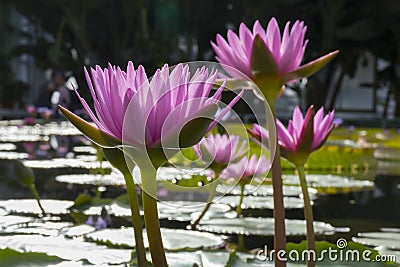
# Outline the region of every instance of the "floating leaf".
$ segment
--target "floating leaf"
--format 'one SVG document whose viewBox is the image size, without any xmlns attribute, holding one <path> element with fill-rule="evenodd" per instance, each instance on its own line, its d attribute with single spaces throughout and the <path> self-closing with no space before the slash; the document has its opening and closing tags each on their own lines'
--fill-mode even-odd
<svg viewBox="0 0 400 267">
<path fill-rule="evenodd" d="M 204 202 L 180 201 L 163 201 L 158 203 L 159 215 L 160 219 L 164 219 L 180 221 L 190 221 L 198 217 L 198 216 L 203 210 L 206 203 Z M 209 209 L 205 215 L 204 219 L 214 218 L 219 217 L 224 217 L 231 208 L 225 204 L 212 204 Z"/>
<path fill-rule="evenodd" d="M 89 233 L 96 231 L 96 228 L 92 226 L 84 224 L 80 225 L 79 225 L 71 227 L 68 227 L 62 228 L 59 233 L 65 236 L 71 238 L 82 236 Z"/>
<path fill-rule="evenodd" d="M 55 266 L 55 264 L 62 262 L 63 260 L 58 257 L 46 255 L 45 253 L 29 252 L 24 252 L 26 253 L 16 251 L 12 249 L 7 248 L 3 249 L 0 249 L 0 266 L 15 267 L 46 267 L 50 265 Z"/>
<path fill-rule="evenodd" d="M 268 197 L 260 196 L 246 196 L 243 198 L 242 209 L 273 209 L 274 206 L 273 197 L 269 196 Z M 284 203 L 285 209 L 304 209 L 304 202 L 301 198 L 288 197 L 284 197 Z M 232 207 L 236 207 L 239 203 L 240 196 L 225 196 L 221 198 L 219 197 L 213 199 L 218 203 L 230 205 Z"/>
<path fill-rule="evenodd" d="M 77 153 L 90 154 L 96 155 L 95 154 L 97 153 L 97 150 L 92 146 L 74 146 L 72 150 Z"/>
<path fill-rule="evenodd" d="M 85 260 L 95 265 L 108 264 L 121 264 L 129 261 L 132 251 L 127 249 L 112 249 L 105 246 L 100 246 L 90 242 L 85 242 L 81 239 L 78 238 L 74 239 L 67 239 L 62 236 L 52 236 L 30 235 L 15 235 L 11 236 L 0 236 L 0 247 L 12 249 L 18 251 L 25 251 L 27 247 L 32 252 L 45 253 L 48 255 L 53 255 L 62 259 L 74 261 Z"/>
<path fill-rule="evenodd" d="M 273 196 L 273 189 L 272 185 L 261 185 L 257 186 L 249 184 L 245 184 L 244 195 L 263 196 Z M 217 192 L 222 194 L 241 195 L 241 188 L 237 185 L 233 187 L 230 185 L 223 185 L 221 184 L 217 186 Z M 289 197 L 299 197 L 302 193 L 300 186 L 288 186 L 284 185 L 283 188 L 283 195 Z M 311 199 L 316 199 L 317 190 L 313 188 L 308 188 L 309 194 Z"/>
<path fill-rule="evenodd" d="M 29 154 L 25 153 L 9 151 L 0 151 L 0 159 L 5 160 L 12 160 L 27 159 L 29 156 Z"/>
<path fill-rule="evenodd" d="M 9 215 L 5 216 L 0 216 L 0 227 L 3 228 L 9 227 L 13 225 L 22 224 L 24 224 L 30 222 L 34 220 L 34 218 L 28 217 L 19 216 L 13 215 Z"/>
<path fill-rule="evenodd" d="M 76 174 L 60 175 L 55 177 L 56 181 L 64 183 L 73 184 L 78 184 L 87 185 L 87 184 L 99 186 L 97 185 L 107 185 L 118 186 L 125 185 L 125 182 L 123 176 L 119 173 L 113 172 L 110 174 L 101 175 L 99 174 Z"/>
<path fill-rule="evenodd" d="M 0 146 L 0 150 L 3 151 L 8 151 L 15 150 L 17 148 L 15 144 L 11 143 L 1 143 Z"/>
<path fill-rule="evenodd" d="M 99 161 L 88 162 L 76 159 L 66 158 L 54 158 L 56 159 L 48 160 L 25 160 L 24 163 L 26 166 L 35 169 L 60 169 L 67 168 L 90 169 L 97 169 L 101 167 L 104 169 L 111 169 L 111 165 L 106 161 L 102 163 L 102 165 L 101 166 Z"/>
<path fill-rule="evenodd" d="M 70 207 L 70 211 L 74 213 L 82 214 L 88 216 L 92 216 L 101 215 L 102 209 L 105 208 L 110 215 L 109 208 L 110 205 L 113 201 L 113 199 L 107 198 L 101 198 L 91 197 L 87 195 L 82 194 L 78 196 L 78 197 L 75 201 L 74 205 Z"/>
<path fill-rule="evenodd" d="M 333 175 L 329 174 L 326 175 L 322 174 L 307 174 L 306 178 L 308 186 L 316 189 L 320 192 L 331 194 L 344 193 L 355 192 L 367 190 L 370 190 L 374 188 L 374 183 L 370 181 L 364 180 L 356 180 L 352 178 L 344 176 Z M 283 183 L 290 185 L 299 185 L 299 179 L 297 175 L 283 175 Z"/>
<path fill-rule="evenodd" d="M 357 242 L 364 245 L 373 247 L 384 246 L 390 249 L 396 250 L 400 250 L 400 233 L 392 232 L 367 232 L 363 233 L 359 233 L 357 237 L 353 237 L 353 241 Z"/>
<path fill-rule="evenodd" d="M 0 207 L 3 207 L 7 211 L 11 213 L 30 214 L 42 214 L 42 213 L 35 199 L 12 199 L 0 201 Z M 68 214 L 68 208 L 72 206 L 74 202 L 65 200 L 45 199 L 41 199 L 41 203 L 45 211 L 49 214 L 53 214 L 57 215 L 62 214 Z"/>
<path fill-rule="evenodd" d="M 224 239 L 220 236 L 208 233 L 204 233 L 196 231 L 177 229 L 172 229 L 162 228 L 161 231 L 164 246 L 166 250 L 173 250 L 188 249 L 192 250 L 220 246 L 224 243 Z M 86 238 L 100 243 L 120 247 L 135 247 L 133 229 L 131 228 L 123 228 L 121 229 L 105 229 L 91 233 L 86 235 Z M 147 235 L 144 232 L 144 239 L 145 247 L 148 247 Z"/>
<path fill-rule="evenodd" d="M 379 160 L 378 162 L 377 171 L 379 174 L 388 175 L 399 176 L 400 174 L 399 162 L 395 161 L 387 161 Z"/>
<path fill-rule="evenodd" d="M 26 224 L 20 225 L 16 225 L 10 226 L 6 228 L 2 231 L 2 233 L 13 234 L 38 234 L 48 236 L 57 236 L 59 233 L 60 229 L 72 225 L 72 223 L 64 222 L 44 222 L 38 221 L 40 222 L 30 222 Z"/>
<path fill-rule="evenodd" d="M 380 160 L 387 160 L 400 161 L 400 148 L 382 147 L 383 148 L 379 148 L 375 149 L 374 156 L 376 158 Z"/>
<path fill-rule="evenodd" d="M 198 230 L 223 234 L 240 234 L 249 235 L 270 236 L 274 236 L 274 225 L 273 218 L 254 218 L 248 217 L 246 218 L 214 219 L 201 221 L 197 228 Z M 289 236 L 305 236 L 306 233 L 305 220 L 298 220 L 286 219 L 286 234 Z M 322 222 L 314 222 L 315 233 L 318 235 L 330 235 L 334 233 L 334 227 L 329 224 Z"/>
<path fill-rule="evenodd" d="M 14 134 L 15 132 L 10 131 L 10 132 L 2 134 L 0 134 L 0 142 L 32 142 L 43 141 L 44 137 L 38 134 L 17 134 L 19 135 Z"/>
</svg>

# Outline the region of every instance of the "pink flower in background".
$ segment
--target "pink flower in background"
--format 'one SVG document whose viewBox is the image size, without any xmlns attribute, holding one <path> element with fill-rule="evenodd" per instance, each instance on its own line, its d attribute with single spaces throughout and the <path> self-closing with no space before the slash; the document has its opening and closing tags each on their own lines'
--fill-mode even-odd
<svg viewBox="0 0 400 267">
<path fill-rule="evenodd" d="M 254 176 L 259 176 L 264 175 L 271 169 L 271 164 L 269 160 L 263 155 L 259 158 L 254 154 L 250 158 L 244 157 L 238 162 L 230 165 L 224 170 L 223 170 L 220 177 L 225 179 L 230 178 L 250 179 Z"/>
<path fill-rule="evenodd" d="M 235 34 L 232 30 L 228 30 L 227 37 L 227 42 L 219 33 L 216 38 L 216 44 L 212 42 L 212 46 L 216 54 L 216 58 L 220 63 L 231 66 L 241 71 L 249 77 L 253 77 L 251 65 L 251 56 L 253 43 L 257 35 L 263 40 L 265 46 L 271 53 L 277 66 L 279 75 L 283 75 L 299 67 L 304 55 L 308 40 L 304 40 L 305 35 L 307 28 L 303 22 L 296 21 L 290 30 L 290 22 L 287 23 L 282 36 L 276 19 L 272 18 L 269 22 L 266 31 L 258 20 L 254 23 L 252 31 L 243 23 L 240 24 L 239 31 L 239 35 Z"/>
<path fill-rule="evenodd" d="M 219 165 L 228 165 L 230 162 L 238 160 L 244 155 L 247 150 L 247 144 L 246 140 L 240 143 L 240 137 L 235 135 L 216 134 L 216 135 L 211 134 L 205 137 L 196 145 L 193 148 L 196 154 L 199 158 L 205 162 L 213 162 Z"/>
<path fill-rule="evenodd" d="M 298 106 L 296 106 L 293 113 L 293 118 L 290 120 L 287 128 L 277 119 L 277 125 L 278 143 L 282 152 L 282 156 L 286 158 L 293 163 L 296 164 L 304 163 L 310 153 L 320 148 L 324 143 L 331 132 L 337 125 L 333 123 L 334 115 L 334 111 L 329 112 L 325 117 L 324 114 L 324 109 L 322 106 L 315 115 L 314 107 L 310 106 L 304 118 Z M 256 140 L 260 140 L 268 138 L 267 130 L 258 125 L 254 125 L 253 130 L 249 130 L 249 132 Z"/>
<path fill-rule="evenodd" d="M 296 21 L 290 29 L 290 22 L 286 23 L 283 33 L 281 34 L 276 18 L 272 18 L 269 22 L 265 30 L 258 20 L 254 24 L 252 30 L 247 27 L 244 23 L 240 23 L 239 34 L 234 33 L 231 29 L 227 31 L 227 41 L 219 33 L 216 38 L 216 43 L 210 42 L 216 54 L 216 59 L 222 64 L 229 66 L 241 72 L 234 71 L 226 67 L 227 72 L 234 78 L 239 79 L 245 78 L 241 73 L 252 79 L 260 87 L 261 91 L 265 91 L 266 89 L 275 91 L 275 98 L 277 93 L 285 83 L 309 76 L 317 71 L 333 58 L 339 52 L 335 51 L 300 67 L 308 41 L 304 39 L 307 28 L 302 21 Z"/>
<path fill-rule="evenodd" d="M 179 143 L 182 147 L 194 145 L 201 139 L 209 128 L 213 127 L 216 123 L 225 113 L 215 116 L 218 108 L 217 104 L 224 88 L 223 84 L 210 98 L 209 94 L 217 77 L 217 71 L 209 73 L 205 67 L 196 70 L 192 77 L 188 66 L 177 65 L 171 72 L 167 64 L 162 69 L 158 69 L 150 81 L 147 77 L 144 69 L 141 65 L 135 70 L 133 63 L 129 61 L 126 72 L 115 66 L 109 65 L 107 69 L 102 69 L 98 66 L 91 70 L 91 77 L 85 68 L 85 75 L 94 103 L 94 113 L 84 99 L 78 96 L 82 104 L 97 127 L 95 129 L 70 112 L 61 107 L 62 111 L 67 118 L 82 131 L 89 136 L 94 133 L 92 139 L 101 139 L 107 134 L 106 138 L 122 141 L 136 147 L 162 147 L 162 140 L 176 140 L 176 137 L 186 125 L 190 123 L 190 127 L 186 127 L 186 140 L 179 139 Z M 240 99 L 241 93 L 227 106 L 225 110 L 229 109 Z"/>
<path fill-rule="evenodd" d="M 27 105 L 26 108 L 26 110 L 28 114 L 32 114 L 36 113 L 36 107 L 33 105 Z"/>
</svg>

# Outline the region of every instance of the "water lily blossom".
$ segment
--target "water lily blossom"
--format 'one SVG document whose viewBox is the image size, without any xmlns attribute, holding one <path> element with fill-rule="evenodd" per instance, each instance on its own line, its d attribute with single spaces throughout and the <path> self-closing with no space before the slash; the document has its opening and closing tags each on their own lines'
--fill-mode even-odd
<svg viewBox="0 0 400 267">
<path fill-rule="evenodd" d="M 206 137 L 205 137 L 197 144 L 193 148 L 198 158 L 205 163 L 209 164 L 209 168 L 213 170 L 215 180 L 210 187 L 209 196 L 206 205 L 198 217 L 193 221 L 189 227 L 190 228 L 194 229 L 207 212 L 211 205 L 215 195 L 218 182 L 216 179 L 219 178 L 221 171 L 232 163 L 240 160 L 248 150 L 247 141 L 242 141 L 240 145 L 240 137 L 235 135 L 219 134 L 214 135 L 210 134 Z"/>
<path fill-rule="evenodd" d="M 108 148 L 124 145 L 124 152 L 140 169 L 144 218 L 153 266 L 167 266 L 165 254 L 161 235 L 157 209 L 157 190 L 156 177 L 157 169 L 167 161 L 164 148 L 172 153 L 177 153 L 180 148 L 194 146 L 225 114 L 224 110 L 217 117 L 218 105 L 224 87 L 223 83 L 213 95 L 209 96 L 217 77 L 217 71 L 209 71 L 204 67 L 196 70 L 192 77 L 188 66 L 178 65 L 171 71 L 167 65 L 157 71 L 150 81 L 141 65 L 135 70 L 133 63 L 129 61 L 126 72 L 109 64 L 108 68 L 102 69 L 98 66 L 91 69 L 91 77 L 85 68 L 85 75 L 94 104 L 94 113 L 83 98 L 76 92 L 82 104 L 95 125 L 89 123 L 62 107 L 60 109 L 66 118 L 87 136 L 99 145 Z M 229 103 L 225 110 L 229 110 L 240 98 L 242 93 L 239 93 L 237 97 Z"/>
<path fill-rule="evenodd" d="M 225 169 L 222 172 L 220 177 L 224 179 L 233 178 L 237 178 L 241 179 L 244 183 L 248 183 L 253 177 L 265 175 L 270 169 L 271 165 L 270 161 L 263 155 L 258 158 L 254 153 L 250 158 L 244 157 L 236 163 L 230 165 Z"/>
<path fill-rule="evenodd" d="M 296 21 L 290 29 L 290 22 L 287 23 L 282 34 L 275 18 L 271 18 L 266 29 L 265 29 L 258 20 L 254 24 L 252 30 L 247 27 L 244 23 L 240 23 L 239 34 L 234 33 L 232 30 L 228 30 L 226 41 L 219 33 L 216 38 L 216 43 L 211 43 L 216 55 L 216 59 L 222 64 L 227 65 L 239 71 L 237 72 L 227 69 L 233 78 L 240 79 L 245 78 L 239 73 L 243 73 L 254 81 L 265 95 L 275 98 L 279 97 L 282 85 L 289 82 L 310 76 L 321 68 L 333 58 L 338 52 L 337 50 L 304 65 L 301 65 L 308 41 L 304 39 L 307 28 L 302 21 Z"/>
<path fill-rule="evenodd" d="M 123 138 L 130 146 L 161 147 L 162 139 L 172 138 L 182 129 L 190 129 L 190 134 L 185 135 L 188 140 L 180 140 L 184 147 L 196 144 L 210 127 L 216 125 L 209 120 L 205 119 L 200 124 L 196 117 L 214 117 L 217 111 L 217 105 L 224 87 L 220 87 L 212 97 L 208 97 L 216 79 L 218 72 L 210 72 L 205 68 L 198 69 L 191 79 L 188 66 L 177 65 L 170 74 L 168 64 L 161 69 L 157 70 L 151 81 L 147 77 L 144 69 L 141 65 L 135 70 L 133 63 L 129 61 L 126 72 L 115 66 L 108 65 L 108 68 L 102 69 L 98 66 L 91 69 L 91 77 L 85 68 L 85 75 L 94 103 L 94 113 L 83 98 L 77 93 L 80 100 L 96 127 L 92 127 L 70 112 L 61 107 L 62 112 L 70 121 L 98 144 L 111 147 L 121 144 Z M 226 108 L 230 108 L 240 99 L 240 93 Z M 134 122 L 124 126 L 124 120 Z M 184 128 L 187 123 L 191 126 Z"/>
<path fill-rule="evenodd" d="M 240 137 L 235 135 L 218 134 L 214 135 L 210 133 L 208 136 L 203 138 L 200 142 L 193 147 L 196 154 L 201 161 L 212 163 L 211 165 L 218 165 L 223 168 L 230 163 L 238 160 L 244 155 L 247 150 L 247 144 L 246 140 L 240 143 Z"/>
<path fill-rule="evenodd" d="M 331 132 L 336 126 L 334 122 L 334 111 L 329 112 L 325 117 L 324 114 L 324 108 L 322 107 L 315 113 L 314 107 L 312 106 L 308 109 L 304 118 L 300 110 L 296 105 L 294 110 L 292 119 L 290 120 L 287 129 L 281 121 L 277 120 L 277 125 L 278 143 L 282 152 L 282 156 L 289 160 L 291 162 L 296 165 L 305 163 L 310 153 L 320 148 L 324 143 Z M 266 129 L 259 125 L 255 124 L 252 130 L 247 131 L 257 140 L 268 139 L 268 133 Z"/>
</svg>

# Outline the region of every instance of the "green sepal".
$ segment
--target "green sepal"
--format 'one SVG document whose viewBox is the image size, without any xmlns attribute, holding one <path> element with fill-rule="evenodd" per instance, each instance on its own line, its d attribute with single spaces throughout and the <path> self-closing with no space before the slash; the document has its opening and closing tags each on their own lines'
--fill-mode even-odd
<svg viewBox="0 0 400 267">
<path fill-rule="evenodd" d="M 179 135 L 179 144 L 180 148 L 185 148 L 190 147 L 195 145 L 204 137 L 207 132 L 209 126 L 212 122 L 213 120 L 209 118 L 201 117 L 203 118 L 196 118 L 188 122 L 182 129 Z"/>
<path fill-rule="evenodd" d="M 271 52 L 259 35 L 256 35 L 252 47 L 251 58 L 250 65 L 252 70 L 252 74 L 256 77 L 269 77 L 269 78 L 278 77 L 278 68 L 274 58 Z"/>
<path fill-rule="evenodd" d="M 60 110 L 65 117 L 69 121 L 79 130 L 96 144 L 103 147 L 111 147 L 109 148 L 115 147 L 121 145 L 121 141 L 107 133 L 99 129 L 81 118 L 63 107 L 59 106 Z"/>
<path fill-rule="evenodd" d="M 299 152 L 306 152 L 310 153 L 314 138 L 314 119 L 315 111 L 313 107 L 311 107 L 307 113 L 304 119 L 305 130 L 302 130 L 302 135 L 298 137 L 300 142 L 299 142 L 296 150 Z"/>
<path fill-rule="evenodd" d="M 261 37 L 257 35 L 253 43 L 250 63 L 253 75 L 252 79 L 256 84 L 268 102 L 269 103 L 273 102 L 280 96 L 282 89 L 282 85 L 284 84 L 281 80 L 281 78 L 278 72 L 278 68 L 274 58 L 271 52 L 264 42 Z"/>
<path fill-rule="evenodd" d="M 330 53 L 306 64 L 293 71 L 286 74 L 282 77 L 282 83 L 286 83 L 290 81 L 296 80 L 310 76 L 322 68 L 330 61 L 335 57 L 336 57 L 339 52 L 338 50 L 335 51 Z"/>
<path fill-rule="evenodd" d="M 246 89 L 251 89 L 251 90 L 255 88 L 255 84 L 249 80 L 239 79 L 216 79 L 213 86 L 213 89 L 217 89 L 221 87 L 224 83 L 225 82 L 224 90 L 229 91 L 229 90 Z"/>
</svg>

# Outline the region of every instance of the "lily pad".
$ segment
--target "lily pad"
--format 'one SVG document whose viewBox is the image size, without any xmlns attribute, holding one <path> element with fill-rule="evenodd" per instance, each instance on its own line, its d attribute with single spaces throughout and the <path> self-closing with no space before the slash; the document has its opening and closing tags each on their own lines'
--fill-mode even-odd
<svg viewBox="0 0 400 267">
<path fill-rule="evenodd" d="M 28 214 L 40 214 L 42 213 L 40 209 L 36 200 L 34 199 L 12 199 L 0 201 L 0 207 L 4 208 L 7 211 L 11 213 Z M 41 203 L 45 211 L 50 214 L 60 215 L 61 214 L 68 214 L 68 208 L 72 206 L 74 202 L 65 200 L 45 199 L 41 199 Z"/>
<path fill-rule="evenodd" d="M 73 149 L 74 152 L 78 153 L 95 154 L 97 153 L 97 151 L 94 147 L 90 146 L 75 146 Z"/>
<path fill-rule="evenodd" d="M 308 174 L 306 178 L 308 186 L 317 189 L 319 193 L 335 194 L 340 193 L 344 193 L 357 192 L 366 190 L 370 190 L 374 188 L 374 184 L 372 181 L 364 180 L 356 180 L 352 178 L 344 176 L 335 175 L 327 174 Z M 299 179 L 297 175 L 283 175 L 283 183 L 290 185 L 299 185 Z"/>
<path fill-rule="evenodd" d="M 24 164 L 28 167 L 38 169 L 53 169 L 68 168 L 91 169 L 97 169 L 101 167 L 104 169 L 112 169 L 111 164 L 107 161 L 102 162 L 102 164 L 100 167 L 100 162 L 97 161 L 89 162 L 84 161 L 76 159 L 68 158 L 54 158 L 56 159 L 48 160 L 28 160 L 24 161 Z"/>
<path fill-rule="evenodd" d="M 38 221 L 40 222 L 30 222 L 26 224 L 20 225 L 16 225 L 10 226 L 4 229 L 1 233 L 14 234 L 38 234 L 48 236 L 57 236 L 59 233 L 60 229 L 72 225 L 72 223 L 64 222 L 42 222 Z"/>
<path fill-rule="evenodd" d="M 240 234 L 249 235 L 270 236 L 274 236 L 274 223 L 273 218 L 256 218 L 248 217 L 246 218 L 217 219 L 203 220 L 197 226 L 197 230 L 223 234 Z M 289 236 L 305 236 L 306 232 L 305 220 L 286 219 L 286 234 Z M 315 233 L 318 235 L 330 235 L 334 233 L 335 229 L 332 225 L 322 222 L 314 222 Z"/>
<path fill-rule="evenodd" d="M 24 252 L 20 252 L 7 248 L 3 249 L 0 249 L 0 265 L 10 267 L 37 267 L 58 266 L 54 264 L 64 261 L 58 257 L 46 255 L 45 253 L 28 252 L 22 253 Z"/>
<path fill-rule="evenodd" d="M 112 174 L 99 175 L 101 174 L 76 174 L 60 175 L 55 177 L 55 180 L 59 182 L 71 184 L 83 184 L 87 185 L 87 184 L 99 186 L 97 185 L 109 185 L 118 186 L 125 185 L 125 181 L 122 175 L 118 173 L 114 172 L 110 173 Z"/>
<path fill-rule="evenodd" d="M 163 201 L 158 203 L 159 211 L 159 215 L 160 219 L 164 219 L 180 221 L 190 221 L 198 217 L 198 216 L 203 210 L 206 203 L 204 202 L 180 201 Z M 203 218 L 204 219 L 219 217 L 224 217 L 229 210 L 231 210 L 231 206 L 224 204 L 213 204 L 206 213 Z"/>
<path fill-rule="evenodd" d="M 399 176 L 400 174 L 399 162 L 395 161 L 387 161 L 379 160 L 378 163 L 377 169 L 377 173 L 386 175 L 390 175 Z"/>
<path fill-rule="evenodd" d="M 268 197 L 262 196 L 246 196 L 243 198 L 242 209 L 273 209 L 274 206 L 273 197 L 269 196 Z M 285 209 L 304 209 L 304 202 L 302 199 L 293 197 L 284 197 L 284 203 Z M 218 203 L 230 205 L 232 207 L 236 207 L 239 203 L 240 196 L 225 196 L 221 198 L 217 197 L 218 198 L 213 199 Z"/>
<path fill-rule="evenodd" d="M 384 147 L 380 148 L 377 148 L 374 153 L 374 157 L 377 159 L 381 160 L 385 160 L 400 161 L 400 148 Z"/>
<path fill-rule="evenodd" d="M 262 185 L 258 186 L 247 184 L 244 190 L 244 195 L 263 196 L 273 196 L 273 189 L 272 185 Z M 233 187 L 229 185 L 223 185 L 221 184 L 217 186 L 217 192 L 223 194 L 240 195 L 241 191 L 240 186 L 235 186 Z M 299 197 L 302 193 L 300 186 L 290 186 L 286 185 L 282 187 L 284 196 L 293 197 Z M 317 190 L 313 188 L 308 188 L 309 194 L 311 199 L 316 199 Z"/>
<path fill-rule="evenodd" d="M 75 200 L 75 204 L 70 208 L 71 213 L 75 219 L 78 219 L 77 215 L 83 216 L 77 222 L 82 223 L 87 220 L 89 216 L 101 216 L 105 211 L 108 215 L 112 215 L 118 217 L 131 217 L 131 212 L 130 207 L 126 193 L 114 199 L 108 198 L 101 198 L 91 197 L 87 195 L 80 195 L 77 199 L 81 198 L 79 201 Z"/>
<path fill-rule="evenodd" d="M 94 162 L 98 160 L 98 157 L 94 155 L 78 155 L 74 158 L 77 160 L 81 160 L 87 162 Z"/>
<path fill-rule="evenodd" d="M 97 245 L 95 243 L 85 242 L 81 238 L 67 239 L 62 236 L 23 235 L 14 235 L 12 236 L 0 236 L 0 247 L 13 249 L 19 252 L 25 252 L 27 249 L 31 252 L 44 253 L 51 256 L 55 256 L 65 260 L 73 261 L 86 260 L 92 264 L 96 265 L 107 264 L 121 264 L 129 261 L 131 254 L 131 249 L 112 249 L 105 246 Z"/>
<path fill-rule="evenodd" d="M 73 207 L 71 204 L 70 210 L 71 212 L 81 214 L 88 216 L 94 216 L 99 215 L 101 214 L 103 209 L 105 209 L 109 215 L 110 213 L 111 215 L 110 206 L 113 202 L 113 199 L 107 198 L 97 198 L 84 195 L 81 199 L 86 198 L 81 203 L 80 196 L 81 198 L 81 194 L 75 201 Z M 76 200 L 79 199 L 78 201 Z"/>
<path fill-rule="evenodd" d="M 27 135 L 27 136 L 31 135 L 44 136 L 57 135 L 61 136 L 76 135 L 83 135 L 71 124 L 67 122 L 53 122 L 40 124 L 30 125 L 23 125 L 22 120 L 19 125 L 14 123 L 7 125 L 0 125 L 0 132 L 1 136 L 12 133 L 13 133 L 15 137 L 15 133 L 18 133 L 18 135 Z"/>
<path fill-rule="evenodd" d="M 30 156 L 26 153 L 17 152 L 9 151 L 0 151 L 0 159 L 5 160 L 13 160 L 22 159 L 26 159 Z"/>
<path fill-rule="evenodd" d="M 193 175 L 200 176 L 205 176 L 210 175 L 210 171 L 208 170 L 204 170 L 200 168 L 192 168 L 187 170 L 179 169 L 172 167 L 160 167 L 157 171 L 157 181 L 168 181 L 183 180 L 187 180 L 191 179 Z M 137 166 L 133 170 L 133 177 L 135 177 L 135 183 L 139 184 L 141 183 L 140 178 L 140 172 Z"/>
<path fill-rule="evenodd" d="M 0 146 L 0 150 L 3 151 L 11 151 L 16 149 L 17 148 L 15 144 L 11 143 L 1 143 Z"/>
<path fill-rule="evenodd" d="M 44 140 L 45 139 L 41 136 L 37 134 L 17 134 L 16 136 L 15 131 L 13 134 L 7 133 L 3 134 L 0 134 L 0 142 L 35 142 Z"/>
<path fill-rule="evenodd" d="M 71 227 L 66 227 L 61 229 L 60 234 L 61 234 L 67 237 L 72 238 L 82 236 L 89 233 L 96 231 L 96 228 L 92 226 L 84 224 L 80 225 L 79 225 Z"/>
<path fill-rule="evenodd" d="M 0 208 L 0 216 L 4 216 L 9 214 L 9 212 L 7 212 L 4 208 Z"/>
<path fill-rule="evenodd" d="M 161 231 L 164 246 L 166 250 L 175 250 L 188 249 L 193 250 L 220 246 L 224 244 L 224 239 L 220 236 L 209 233 L 178 229 L 174 229 L 162 228 Z M 133 228 L 123 228 L 121 229 L 105 229 L 87 234 L 85 238 L 104 244 L 122 247 L 135 247 Z M 147 235 L 143 233 L 145 246 L 148 247 Z"/>
<path fill-rule="evenodd" d="M 12 226 L 12 225 L 23 224 L 30 222 L 34 220 L 34 218 L 22 216 L 12 215 L 9 215 L 5 216 L 0 216 L 0 228 L 6 228 Z"/>
<path fill-rule="evenodd" d="M 364 245 L 373 247 L 384 246 L 390 249 L 396 250 L 400 250 L 400 233 L 392 232 L 367 232 L 363 233 L 359 233 L 357 237 L 353 237 L 353 241 L 357 242 Z"/>
</svg>

